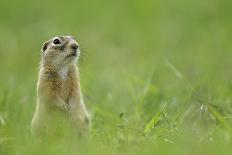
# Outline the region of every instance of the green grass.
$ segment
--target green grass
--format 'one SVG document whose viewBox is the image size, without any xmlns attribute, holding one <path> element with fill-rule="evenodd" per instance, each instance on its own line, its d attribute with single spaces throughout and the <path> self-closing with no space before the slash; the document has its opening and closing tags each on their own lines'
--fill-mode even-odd
<svg viewBox="0 0 232 155">
<path fill-rule="evenodd" d="M 169 1 L 165 0 L 147 0 L 87 1 L 83 0 L 75 1 L 39 1 L 35 2 L 24 0 L 14 2 L 2 0 L 0 4 L 0 111 L 0 155 L 15 155 L 86 154 L 124 154 L 128 155 L 155 154 L 170 154 L 174 155 L 199 154 L 232 154 L 232 73 L 231 69 L 232 63 L 232 24 L 231 20 L 232 12 L 231 7 L 232 3 L 228 0 L 196 0 L 192 1 L 180 0 Z M 42 142 L 35 140 L 30 134 L 29 126 L 35 109 L 36 97 L 36 86 L 40 56 L 40 50 L 44 41 L 56 35 L 72 35 L 76 37 L 81 46 L 82 53 L 78 63 L 81 76 L 81 84 L 86 104 L 92 116 L 93 129 L 89 139 L 81 139 L 73 137 L 58 139 L 49 138 Z"/>
</svg>

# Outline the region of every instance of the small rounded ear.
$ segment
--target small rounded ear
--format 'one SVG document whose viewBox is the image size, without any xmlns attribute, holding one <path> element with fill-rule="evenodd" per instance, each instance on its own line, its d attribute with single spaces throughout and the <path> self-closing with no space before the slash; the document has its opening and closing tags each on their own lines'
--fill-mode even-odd
<svg viewBox="0 0 232 155">
<path fill-rule="evenodd" d="M 49 43 L 50 42 L 45 42 L 43 45 L 42 49 L 41 49 L 43 53 L 47 48 Z"/>
</svg>

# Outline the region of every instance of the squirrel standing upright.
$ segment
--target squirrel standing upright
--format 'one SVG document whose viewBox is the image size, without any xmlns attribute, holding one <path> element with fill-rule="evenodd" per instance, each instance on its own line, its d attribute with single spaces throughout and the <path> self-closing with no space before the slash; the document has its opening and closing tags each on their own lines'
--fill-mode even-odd
<svg viewBox="0 0 232 155">
<path fill-rule="evenodd" d="M 90 128 L 90 118 L 84 103 L 81 91 L 79 77 L 79 72 L 76 63 L 80 53 L 79 46 L 78 44 L 72 36 L 61 36 L 51 39 L 44 43 L 42 50 L 42 57 L 40 66 L 39 77 L 37 85 L 37 103 L 35 112 L 32 120 L 31 127 L 32 134 L 37 135 L 41 135 L 46 133 L 53 132 L 51 125 L 52 126 L 57 126 L 51 123 L 56 119 L 59 114 L 59 118 L 65 119 L 72 126 L 73 126 L 77 133 L 82 135 L 84 133 L 88 132 Z M 59 124 L 59 119 L 55 122 Z"/>
</svg>

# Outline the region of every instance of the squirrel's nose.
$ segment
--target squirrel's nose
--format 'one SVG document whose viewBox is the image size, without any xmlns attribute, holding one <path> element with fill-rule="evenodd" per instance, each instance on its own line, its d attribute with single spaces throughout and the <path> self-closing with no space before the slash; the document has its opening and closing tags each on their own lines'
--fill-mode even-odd
<svg viewBox="0 0 232 155">
<path fill-rule="evenodd" d="M 71 47 L 73 50 L 77 50 L 78 49 L 78 45 L 76 44 L 72 44 Z"/>
</svg>

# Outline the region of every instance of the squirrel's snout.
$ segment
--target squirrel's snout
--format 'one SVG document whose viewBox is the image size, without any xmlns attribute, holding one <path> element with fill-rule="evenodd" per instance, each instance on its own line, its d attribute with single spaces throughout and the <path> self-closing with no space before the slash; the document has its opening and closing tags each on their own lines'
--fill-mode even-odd
<svg viewBox="0 0 232 155">
<path fill-rule="evenodd" d="M 76 44 L 72 44 L 71 47 L 71 49 L 76 50 L 78 49 L 78 45 Z"/>
</svg>

